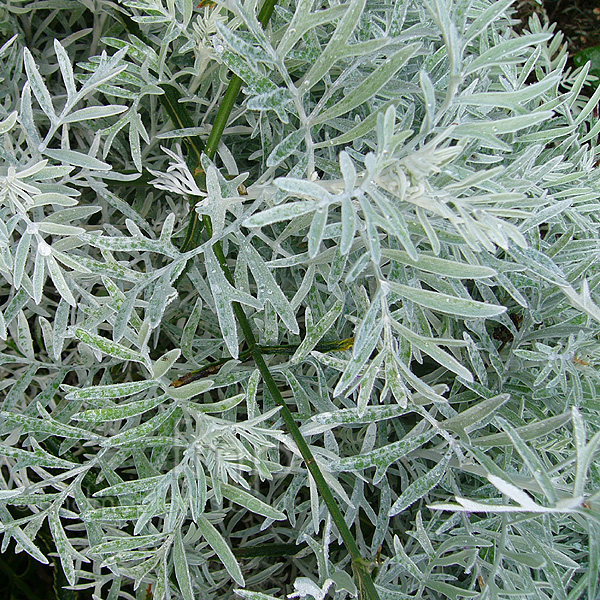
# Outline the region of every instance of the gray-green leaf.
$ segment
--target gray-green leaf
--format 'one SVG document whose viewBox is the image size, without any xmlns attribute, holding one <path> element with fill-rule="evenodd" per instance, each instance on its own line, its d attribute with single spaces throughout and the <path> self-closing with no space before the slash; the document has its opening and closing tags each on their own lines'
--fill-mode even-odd
<svg viewBox="0 0 600 600">
<path fill-rule="evenodd" d="M 222 562 L 228 572 L 238 585 L 244 586 L 245 582 L 239 565 L 233 553 L 224 538 L 203 514 L 198 517 L 197 525 L 199 530 L 212 549 Z"/>
<path fill-rule="evenodd" d="M 506 307 L 493 304 L 489 304 L 473 300 L 456 297 L 441 293 L 411 287 L 391 281 L 388 281 L 384 283 L 393 291 L 405 298 L 427 308 L 455 316 L 467 318 L 488 318 L 500 315 L 506 311 Z"/>
<path fill-rule="evenodd" d="M 425 474 L 420 476 L 403 491 L 401 495 L 392 506 L 388 512 L 388 516 L 392 517 L 403 511 L 415 502 L 420 499 L 438 484 L 444 475 L 452 454 L 450 450 L 442 458 L 438 464 Z"/>
</svg>

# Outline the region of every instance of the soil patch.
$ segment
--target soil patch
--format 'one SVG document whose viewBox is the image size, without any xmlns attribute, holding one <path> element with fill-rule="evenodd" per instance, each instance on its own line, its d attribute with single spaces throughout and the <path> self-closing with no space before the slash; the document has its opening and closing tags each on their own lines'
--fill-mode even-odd
<svg viewBox="0 0 600 600">
<path fill-rule="evenodd" d="M 541 4 L 535 0 L 515 0 L 516 15 L 522 22 L 521 27 L 516 27 L 517 31 L 526 26 L 528 18 L 535 12 L 543 19 L 547 17 L 549 21 L 557 24 L 557 29 L 563 33 L 571 56 L 582 50 L 596 46 L 600 46 L 600 0 L 543 0 Z"/>
</svg>

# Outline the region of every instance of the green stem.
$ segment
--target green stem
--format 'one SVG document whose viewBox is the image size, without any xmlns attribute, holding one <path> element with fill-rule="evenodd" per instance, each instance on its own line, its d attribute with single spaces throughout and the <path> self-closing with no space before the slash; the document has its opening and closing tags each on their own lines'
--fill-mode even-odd
<svg viewBox="0 0 600 600">
<path fill-rule="evenodd" d="M 212 160 L 215 155 L 224 130 L 242 85 L 243 81 L 239 76 L 232 74 L 231 78 L 226 91 L 224 95 L 207 141 L 204 153 Z"/>
<path fill-rule="evenodd" d="M 217 151 L 218 146 L 243 82 L 241 78 L 233 73 L 220 105 L 203 153 L 210 159 L 213 159 Z M 184 241 L 180 249 L 184 252 L 191 250 L 199 245 L 199 236 L 201 229 L 199 216 L 194 209 L 190 214 L 190 219 Z M 262 26 L 265 27 L 269 20 L 276 4 L 276 0 L 266 0 L 259 14 L 258 19 Z"/>
<path fill-rule="evenodd" d="M 265 362 L 261 349 L 257 342 L 248 319 L 240 303 L 232 301 L 232 308 L 241 328 L 248 347 L 248 351 L 254 360 L 273 399 L 281 408 L 281 415 L 300 452 L 339 533 L 351 557 L 353 570 L 358 580 L 361 597 L 367 600 L 380 600 L 370 574 L 370 563 L 363 558 L 329 486 L 326 481 L 296 423 L 293 415 L 287 406 L 277 385 Z M 242 85 L 242 81 L 237 75 L 233 74 L 218 111 L 205 148 L 204 153 L 212 160 L 215 156 L 218 145 Z M 181 250 L 187 251 L 199 245 L 201 222 L 196 212 L 192 210 L 185 241 Z M 217 241 L 212 248 L 227 280 L 234 286 L 233 277 L 226 261 L 221 242 Z M 264 28 L 272 15 L 277 0 L 265 0 L 257 18 Z M 205 214 L 202 220 L 208 236 L 212 238 L 212 225 L 209 217 Z M 183 106 L 170 103 L 168 99 L 160 97 L 164 105 L 169 103 L 168 109 L 182 110 Z M 203 173 L 194 173 L 200 177 Z"/>
<path fill-rule="evenodd" d="M 273 557 L 292 556 L 297 554 L 309 545 L 305 542 L 299 544 L 292 543 L 288 544 L 264 544 L 257 546 L 251 546 L 239 548 L 234 548 L 232 551 L 237 558 L 248 558 L 268 556 Z"/>
<path fill-rule="evenodd" d="M 237 75 L 233 74 L 220 106 L 209 136 L 204 152 L 208 158 L 213 159 L 215 155 L 222 135 L 242 85 L 242 81 Z M 198 213 L 192 209 L 190 213 L 190 218 L 184 241 L 180 248 L 181 252 L 185 252 L 191 250 L 199 245 L 199 237 L 202 226 Z"/>
<path fill-rule="evenodd" d="M 213 159 L 217 151 L 218 145 L 220 141 L 243 82 L 241 78 L 233 73 L 218 110 L 205 147 L 204 152 L 209 159 Z M 188 251 L 198 246 L 201 227 L 199 216 L 194 209 L 190 214 L 190 218 L 185 238 L 180 248 L 182 252 Z M 273 12 L 277 0 L 266 0 L 259 14 L 258 19 L 262 26 L 266 26 Z"/>
<path fill-rule="evenodd" d="M 205 148 L 204 153 L 212 160 L 216 154 L 217 148 L 243 82 L 241 78 L 235 74 L 232 74 L 229 84 L 219 108 Z M 273 12 L 277 0 L 265 0 L 258 17 L 259 22 L 264 28 L 267 24 Z"/>
<path fill-rule="evenodd" d="M 290 434 L 294 440 L 319 491 L 326 505 L 344 543 L 351 556 L 353 568 L 358 579 L 362 597 L 371 600 L 378 600 L 378 594 L 370 575 L 369 564 L 362 556 L 354 538 L 347 525 L 328 484 L 325 479 L 296 423 L 293 415 L 287 405 L 267 365 L 241 304 L 237 302 L 232 302 L 232 307 L 252 356 L 273 399 L 281 408 L 281 414 Z M 213 247 L 214 252 L 224 274 L 230 283 L 234 286 L 234 280 L 226 260 L 220 241 L 216 241 Z M 207 234 L 212 234 L 211 218 L 204 214 L 203 219 Z"/>
</svg>

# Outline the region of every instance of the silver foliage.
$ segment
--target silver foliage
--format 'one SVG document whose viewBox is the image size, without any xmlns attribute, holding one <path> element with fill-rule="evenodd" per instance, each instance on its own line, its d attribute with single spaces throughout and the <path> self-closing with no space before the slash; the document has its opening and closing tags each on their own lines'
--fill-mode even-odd
<svg viewBox="0 0 600 600">
<path fill-rule="evenodd" d="M 348 598 L 359 594 L 327 510 L 252 363 L 244 362 L 232 302 L 241 302 L 262 344 L 298 346 L 267 360 L 372 569 L 381 598 L 527 597 L 569 599 L 597 597 L 599 576 L 598 474 L 599 242 L 596 93 L 582 95 L 590 67 L 568 71 L 562 38 L 534 16 L 522 37 L 511 31 L 510 0 L 349 0 L 345 3 L 281 2 L 265 31 L 256 20 L 256 2 L 227 1 L 203 8 L 188 0 L 128 0 L 119 5 L 103 0 L 94 4 L 73 2 L 48 17 L 32 3 L 17 10 L 0 7 L 15 35 L 0 47 L 0 303 L 1 430 L 0 525 L 4 545 L 48 563 L 36 539 L 46 522 L 68 584 L 103 599 L 142 598 L 149 585 L 154 599 L 230 598 Z M 243 89 L 214 161 L 203 159 L 207 191 L 200 189 L 175 139 L 208 135 L 230 70 L 243 78 Z M 178 249 L 191 211 L 209 216 L 230 260 L 235 284 L 226 281 L 209 240 L 185 254 Z M 177 86 L 196 127 L 172 123 L 158 105 L 162 82 Z M 170 387 L 171 380 L 212 360 L 229 357 L 220 370 L 183 387 Z M 281 543 L 278 559 L 241 549 Z M 125 34 L 119 12 L 126 10 L 140 34 Z M 351 339 L 341 352 L 326 352 L 319 344 Z"/>
</svg>

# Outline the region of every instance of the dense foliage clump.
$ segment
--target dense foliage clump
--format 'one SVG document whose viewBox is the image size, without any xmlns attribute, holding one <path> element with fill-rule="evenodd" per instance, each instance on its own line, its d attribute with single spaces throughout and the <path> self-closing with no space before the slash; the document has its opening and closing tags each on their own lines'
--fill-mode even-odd
<svg viewBox="0 0 600 600">
<path fill-rule="evenodd" d="M 511 0 L 379 0 L 251 2 L 196 3 L 189 0 L 47 1 L 0 6 L 0 304 L 1 432 L 0 527 L 4 549 L 55 564 L 59 584 L 105 599 L 292 598 L 444 599 L 449 598 L 593 600 L 599 596 L 598 442 L 600 188 L 597 164 L 599 90 L 586 98 L 589 64 L 570 72 L 562 39 L 534 15 L 522 35 L 511 30 Z"/>
</svg>

